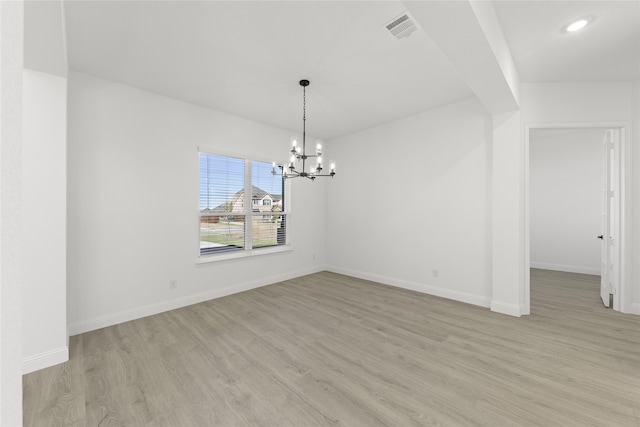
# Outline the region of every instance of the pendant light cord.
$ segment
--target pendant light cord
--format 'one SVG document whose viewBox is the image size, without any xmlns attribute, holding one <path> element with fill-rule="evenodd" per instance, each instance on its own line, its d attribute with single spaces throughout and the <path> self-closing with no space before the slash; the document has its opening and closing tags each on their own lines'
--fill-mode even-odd
<svg viewBox="0 0 640 427">
<path fill-rule="evenodd" d="M 304 154 L 306 153 L 305 149 L 306 141 L 306 86 L 303 86 L 303 148 L 302 153 Z"/>
</svg>

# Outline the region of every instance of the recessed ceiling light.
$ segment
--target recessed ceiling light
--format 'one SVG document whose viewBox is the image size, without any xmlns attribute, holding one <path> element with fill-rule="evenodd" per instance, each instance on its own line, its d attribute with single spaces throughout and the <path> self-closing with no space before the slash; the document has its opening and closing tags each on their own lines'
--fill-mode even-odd
<svg viewBox="0 0 640 427">
<path fill-rule="evenodd" d="M 574 22 L 566 27 L 566 31 L 569 32 L 574 32 L 579 30 L 583 28 L 589 23 L 589 19 L 581 19 L 579 20 Z"/>
</svg>

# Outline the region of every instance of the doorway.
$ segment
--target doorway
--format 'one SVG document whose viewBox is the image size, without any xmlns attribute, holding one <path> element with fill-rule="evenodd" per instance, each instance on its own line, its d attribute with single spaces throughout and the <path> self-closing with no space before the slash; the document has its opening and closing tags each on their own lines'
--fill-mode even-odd
<svg viewBox="0 0 640 427">
<path fill-rule="evenodd" d="M 525 142 L 526 154 L 526 239 L 525 262 L 526 266 L 525 291 L 526 306 L 530 309 L 530 268 L 569 272 L 601 277 L 601 293 L 593 298 L 601 297 L 604 305 L 609 307 L 610 297 L 614 310 L 620 311 L 624 290 L 622 271 L 623 258 L 624 202 L 624 180 L 622 156 L 621 152 L 624 146 L 624 126 L 619 124 L 597 125 L 567 125 L 527 126 Z"/>
</svg>

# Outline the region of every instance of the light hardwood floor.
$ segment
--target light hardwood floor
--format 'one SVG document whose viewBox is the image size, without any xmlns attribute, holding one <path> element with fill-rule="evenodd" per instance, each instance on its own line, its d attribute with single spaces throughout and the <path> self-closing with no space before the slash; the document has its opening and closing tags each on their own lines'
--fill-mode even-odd
<svg viewBox="0 0 640 427">
<path fill-rule="evenodd" d="M 72 337 L 70 344 L 71 361 L 24 376 L 24 425 L 29 426 L 398 426 L 426 425 L 545 426 L 640 426 L 640 317 L 620 314 L 601 306 L 596 276 L 532 270 L 532 315 L 518 318 L 492 313 L 487 309 L 327 272 L 311 275 Z"/>
</svg>

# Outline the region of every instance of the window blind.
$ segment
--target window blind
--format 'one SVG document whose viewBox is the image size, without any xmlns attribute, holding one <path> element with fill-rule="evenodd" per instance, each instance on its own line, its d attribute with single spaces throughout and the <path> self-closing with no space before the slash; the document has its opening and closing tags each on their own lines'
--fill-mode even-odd
<svg viewBox="0 0 640 427">
<path fill-rule="evenodd" d="M 253 205 L 252 216 L 252 247 L 256 248 L 281 245 L 286 243 L 286 217 L 284 209 L 284 182 L 281 168 L 270 163 L 255 161 L 251 163 L 252 189 L 252 200 L 258 200 L 257 205 Z"/>
<path fill-rule="evenodd" d="M 199 198 L 200 220 L 200 256 L 218 253 L 242 250 L 247 251 L 286 244 L 285 188 L 281 168 L 269 163 L 208 153 L 200 151 L 199 156 L 200 181 Z"/>
<path fill-rule="evenodd" d="M 245 232 L 246 216 L 244 204 L 245 161 L 243 159 L 200 152 L 200 255 L 211 253 L 245 249 Z"/>
</svg>

